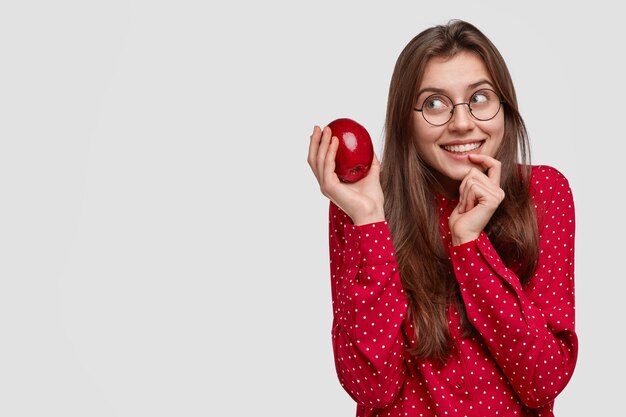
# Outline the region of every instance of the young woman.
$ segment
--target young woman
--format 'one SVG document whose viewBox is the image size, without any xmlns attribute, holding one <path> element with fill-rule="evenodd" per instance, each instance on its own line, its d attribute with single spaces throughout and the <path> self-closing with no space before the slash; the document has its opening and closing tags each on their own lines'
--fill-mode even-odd
<svg viewBox="0 0 626 417">
<path fill-rule="evenodd" d="M 338 142 L 328 127 L 314 127 L 307 159 L 324 195 L 330 199 L 330 262 L 334 319 L 332 334 L 337 373 L 342 386 L 357 403 L 357 416 L 553 416 L 553 402 L 571 378 L 578 354 L 574 322 L 574 205 L 567 179 L 553 167 L 530 165 L 526 130 L 520 114 L 512 81 L 502 56 L 486 36 L 468 22 L 457 21 L 427 29 L 410 41 L 398 58 L 390 85 L 382 163 L 375 157 L 368 176 L 354 184 L 341 183 L 334 172 L 334 160 Z"/>
</svg>

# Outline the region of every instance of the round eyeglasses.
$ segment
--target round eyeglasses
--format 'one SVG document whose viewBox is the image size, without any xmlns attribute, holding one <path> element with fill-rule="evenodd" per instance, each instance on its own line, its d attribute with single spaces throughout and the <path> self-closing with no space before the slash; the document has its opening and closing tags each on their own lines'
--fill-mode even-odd
<svg viewBox="0 0 626 417">
<path fill-rule="evenodd" d="M 457 105 L 467 105 L 470 113 L 475 119 L 482 121 L 487 121 L 493 119 L 498 113 L 504 100 L 501 100 L 497 93 L 490 89 L 482 89 L 473 93 L 468 102 L 455 103 L 447 96 L 439 93 L 428 96 L 424 101 L 421 108 L 414 108 L 415 111 L 420 112 L 426 121 L 430 124 L 436 126 L 442 126 L 450 121 Z"/>
</svg>

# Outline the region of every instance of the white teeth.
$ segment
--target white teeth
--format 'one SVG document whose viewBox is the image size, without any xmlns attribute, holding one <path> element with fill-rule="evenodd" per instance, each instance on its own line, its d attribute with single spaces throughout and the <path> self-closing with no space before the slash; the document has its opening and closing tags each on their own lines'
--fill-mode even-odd
<svg viewBox="0 0 626 417">
<path fill-rule="evenodd" d="M 444 146 L 444 149 L 450 152 L 460 153 L 467 152 L 474 150 L 480 147 L 482 143 L 483 142 L 474 142 L 476 143 L 472 143 L 460 145 L 452 145 Z"/>
</svg>

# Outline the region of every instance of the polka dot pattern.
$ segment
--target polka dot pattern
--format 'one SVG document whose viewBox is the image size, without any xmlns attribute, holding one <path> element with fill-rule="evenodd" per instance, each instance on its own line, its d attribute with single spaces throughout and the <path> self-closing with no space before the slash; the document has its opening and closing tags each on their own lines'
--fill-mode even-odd
<svg viewBox="0 0 626 417">
<path fill-rule="evenodd" d="M 529 284 L 522 288 L 518 278 L 504 264 L 484 232 L 474 241 L 452 247 L 447 221 L 455 202 L 439 198 L 443 236 L 467 311 L 468 318 L 477 330 L 477 336 L 462 338 L 459 314 L 452 305 L 448 314 L 453 346 L 449 359 L 443 365 L 427 360 L 417 360 L 407 353 L 407 348 L 416 343 L 412 323 L 407 318 L 407 300 L 400 279 L 390 232 L 386 222 L 355 226 L 347 215 L 331 203 L 329 230 L 333 324 L 332 335 L 336 369 L 340 383 L 357 404 L 357 417 L 418 416 L 428 417 L 457 416 L 552 416 L 554 399 L 570 380 L 576 362 L 578 345 L 574 325 L 574 239 L 575 223 L 573 199 L 568 182 L 560 172 L 548 166 L 534 166 L 532 180 L 532 193 L 537 214 L 540 240 L 539 265 Z"/>
</svg>

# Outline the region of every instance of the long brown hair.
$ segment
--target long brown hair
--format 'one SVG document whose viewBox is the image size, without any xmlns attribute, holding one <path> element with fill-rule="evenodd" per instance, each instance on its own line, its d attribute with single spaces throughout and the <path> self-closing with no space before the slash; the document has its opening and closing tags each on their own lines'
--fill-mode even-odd
<svg viewBox="0 0 626 417">
<path fill-rule="evenodd" d="M 504 137 L 496 157 L 502 163 L 501 187 L 507 195 L 484 230 L 506 265 L 516 273 L 523 285 L 527 283 L 536 268 L 538 255 L 538 234 L 533 203 L 529 193 L 530 171 L 530 154 L 527 132 L 518 110 L 517 100 L 512 80 L 504 60 L 490 40 L 474 26 L 464 21 L 455 20 L 427 29 L 412 39 L 398 57 L 390 84 L 385 129 L 385 143 L 382 161 L 381 180 L 385 198 L 385 210 L 393 238 L 402 282 L 409 301 L 409 317 L 413 322 L 417 343 L 410 352 L 418 358 L 445 360 L 451 350 L 447 313 L 449 306 L 454 302 L 461 316 L 461 321 L 466 337 L 474 331 L 467 318 L 463 302 L 440 236 L 438 212 L 435 203 L 436 180 L 431 170 L 419 156 L 413 135 L 413 108 L 417 99 L 416 95 L 429 59 L 436 57 L 450 57 L 462 51 L 470 51 L 481 57 L 493 79 L 495 88 L 505 102 L 503 106 L 505 121 Z"/>
</svg>

